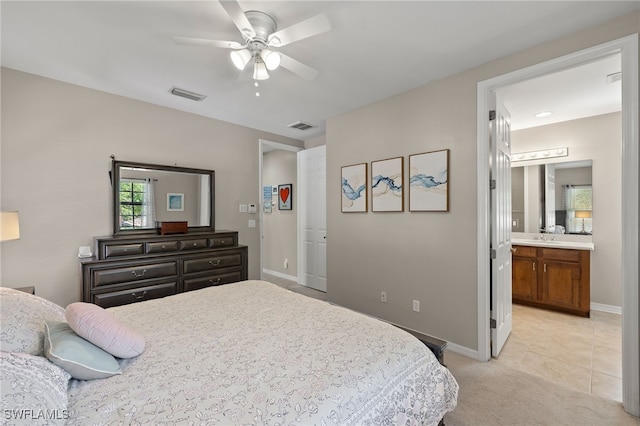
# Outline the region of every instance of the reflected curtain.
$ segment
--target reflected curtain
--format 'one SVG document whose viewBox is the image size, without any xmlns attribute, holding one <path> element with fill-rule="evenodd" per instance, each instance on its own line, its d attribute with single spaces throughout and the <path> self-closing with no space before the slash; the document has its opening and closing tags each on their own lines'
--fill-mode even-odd
<svg viewBox="0 0 640 426">
<path fill-rule="evenodd" d="M 143 228 L 154 228 L 156 225 L 156 218 L 155 195 L 155 179 L 149 178 L 145 179 L 146 185 L 145 198 L 144 202 L 145 206 L 145 213 L 143 216 Z"/>
<path fill-rule="evenodd" d="M 588 232 L 591 232 L 592 228 L 592 218 L 580 219 L 575 217 L 575 212 L 578 210 L 592 210 L 592 185 L 563 185 L 562 200 L 563 208 L 566 212 L 566 232 L 571 233 L 581 233 L 583 221 Z"/>
</svg>

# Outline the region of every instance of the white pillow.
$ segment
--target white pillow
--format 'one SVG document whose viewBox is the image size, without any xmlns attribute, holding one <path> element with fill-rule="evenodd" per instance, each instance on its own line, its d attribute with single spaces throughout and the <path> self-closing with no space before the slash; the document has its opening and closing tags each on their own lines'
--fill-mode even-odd
<svg viewBox="0 0 640 426">
<path fill-rule="evenodd" d="M 43 357 L 22 353 L 12 353 L 0 352 L 0 380 L 1 384 L 0 411 L 6 424 L 33 424 L 64 425 L 69 415 L 67 409 L 67 391 L 70 375 L 63 369 L 53 364 Z"/>
<path fill-rule="evenodd" d="M 120 366 L 113 356 L 74 333 L 66 322 L 51 322 L 47 321 L 45 325 L 44 345 L 46 358 L 53 363 L 67 371 L 74 379 L 87 380 L 105 378 L 122 373 Z"/>
<path fill-rule="evenodd" d="M 43 347 L 44 325 L 45 321 L 64 321 L 65 315 L 64 309 L 56 304 L 40 297 L 21 291 L 0 286 L 0 351 L 9 352 L 18 352 L 41 356 L 44 354 Z"/>
<path fill-rule="evenodd" d="M 100 306 L 83 302 L 76 302 L 67 306 L 66 311 L 66 318 L 69 325 L 77 334 L 100 348 L 119 358 L 129 358 L 137 356 L 143 352 L 145 345 L 145 338 L 119 321 L 109 312 Z"/>
</svg>

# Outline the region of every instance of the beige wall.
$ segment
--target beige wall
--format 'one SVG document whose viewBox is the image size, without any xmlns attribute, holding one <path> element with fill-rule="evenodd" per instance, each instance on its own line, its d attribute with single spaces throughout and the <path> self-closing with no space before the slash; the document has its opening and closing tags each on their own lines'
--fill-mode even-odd
<svg viewBox="0 0 640 426">
<path fill-rule="evenodd" d="M 568 161 L 593 160 L 592 169 L 593 199 L 593 233 L 592 240 L 596 249 L 591 253 L 591 302 L 616 306 L 622 306 L 621 291 L 621 180 L 621 169 L 620 165 L 622 137 L 622 128 L 621 113 L 612 113 L 584 119 L 571 121 L 512 132 L 512 152 L 523 152 L 561 147 L 568 147 L 569 156 L 557 160 Z M 527 161 L 526 166 L 540 163 Z M 560 188 L 557 181 L 556 189 Z"/>
<path fill-rule="evenodd" d="M 329 119 L 327 123 L 327 188 L 339 188 L 340 166 L 400 156 L 434 150 L 450 148 L 450 213 L 386 213 L 340 214 L 340 196 L 327 196 L 328 246 L 328 300 L 444 339 L 468 349 L 477 350 L 478 338 L 477 218 L 476 167 L 477 148 L 476 109 L 478 82 L 634 33 L 640 28 L 640 14 L 634 13 L 606 24 L 519 52 L 460 74 L 439 80 L 408 92 Z M 412 312 L 412 299 L 421 300 L 421 313 Z M 380 291 L 387 291 L 388 303 L 379 302 Z"/>
<path fill-rule="evenodd" d="M 239 203 L 258 203 L 258 142 L 260 138 L 302 147 L 303 142 L 211 119 L 2 68 L 1 191 L 1 209 L 20 211 L 21 239 L 1 244 L 1 286 L 13 287 L 35 285 L 37 293 L 62 305 L 78 300 L 78 246 L 92 245 L 92 236 L 112 234 L 110 171 L 112 153 L 119 160 L 164 164 L 216 170 L 216 229 L 239 231 L 239 242 L 249 246 L 249 278 L 259 278 L 259 228 L 248 228 L 248 214 L 238 212 Z"/>
<path fill-rule="evenodd" d="M 275 204 L 272 208 L 272 213 L 264 213 L 263 269 L 291 276 L 297 277 L 297 214 L 298 208 L 296 201 L 298 187 L 297 182 L 297 153 L 283 150 L 274 150 L 263 155 L 263 186 L 293 183 L 293 197 L 292 210 L 279 210 L 277 195 L 272 199 Z M 288 268 L 284 267 L 284 259 L 288 259 Z"/>
</svg>

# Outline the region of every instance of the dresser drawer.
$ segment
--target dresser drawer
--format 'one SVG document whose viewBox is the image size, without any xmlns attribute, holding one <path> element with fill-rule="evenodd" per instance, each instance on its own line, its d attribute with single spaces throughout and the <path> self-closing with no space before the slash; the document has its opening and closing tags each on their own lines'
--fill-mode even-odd
<svg viewBox="0 0 640 426">
<path fill-rule="evenodd" d="M 185 250 L 204 249 L 208 248 L 208 240 L 206 239 L 194 239 L 190 240 L 183 240 L 179 242 L 179 249 L 181 250 Z"/>
<path fill-rule="evenodd" d="M 143 287 L 99 294 L 93 294 L 93 298 L 92 303 L 105 308 L 133 303 L 172 295 L 177 293 L 177 283 L 173 281 L 170 282 Z"/>
<path fill-rule="evenodd" d="M 215 269 L 242 265 L 242 255 L 239 253 L 232 253 L 234 254 L 220 255 L 203 258 L 187 260 L 184 260 L 183 267 L 183 273 L 187 274 L 213 270 Z"/>
<path fill-rule="evenodd" d="M 104 258 L 110 258 L 124 256 L 129 256 L 143 254 L 144 252 L 144 243 L 132 243 L 130 244 L 110 244 L 104 246 Z"/>
<path fill-rule="evenodd" d="M 225 247 L 231 247 L 236 245 L 236 242 L 234 236 L 229 236 L 219 237 L 215 237 L 210 239 L 210 247 L 214 248 Z"/>
<path fill-rule="evenodd" d="M 106 269 L 97 269 L 93 270 L 93 286 L 94 288 L 113 284 L 173 276 L 178 276 L 178 268 L 177 261 L 171 261 L 171 262 L 151 264 L 143 264 L 135 266 Z"/>
<path fill-rule="evenodd" d="M 150 254 L 153 253 L 158 253 L 171 252 L 178 251 L 179 246 L 178 241 L 165 241 L 163 242 L 150 242 L 146 244 L 146 253 Z"/>
<path fill-rule="evenodd" d="M 242 280 L 242 270 L 238 270 L 220 274 L 198 278 L 186 279 L 184 281 L 184 291 L 190 291 L 204 288 L 208 287 L 237 282 Z"/>
</svg>

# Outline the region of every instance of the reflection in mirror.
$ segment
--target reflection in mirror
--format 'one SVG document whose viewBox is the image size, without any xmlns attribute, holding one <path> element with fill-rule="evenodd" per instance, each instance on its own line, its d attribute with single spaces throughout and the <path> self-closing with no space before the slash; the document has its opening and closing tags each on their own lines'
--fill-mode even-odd
<svg viewBox="0 0 640 426">
<path fill-rule="evenodd" d="M 542 232 L 562 234 L 592 234 L 592 212 L 593 208 L 592 177 L 592 160 L 525 166 L 516 166 L 512 168 L 512 216 L 513 222 L 512 231 L 532 233 Z"/>
<path fill-rule="evenodd" d="M 118 161 L 113 161 L 114 187 L 114 234 L 155 232 L 161 222 L 187 222 L 188 228 L 204 228 L 214 231 L 214 211 L 213 207 L 214 193 L 214 171 Z"/>
</svg>

